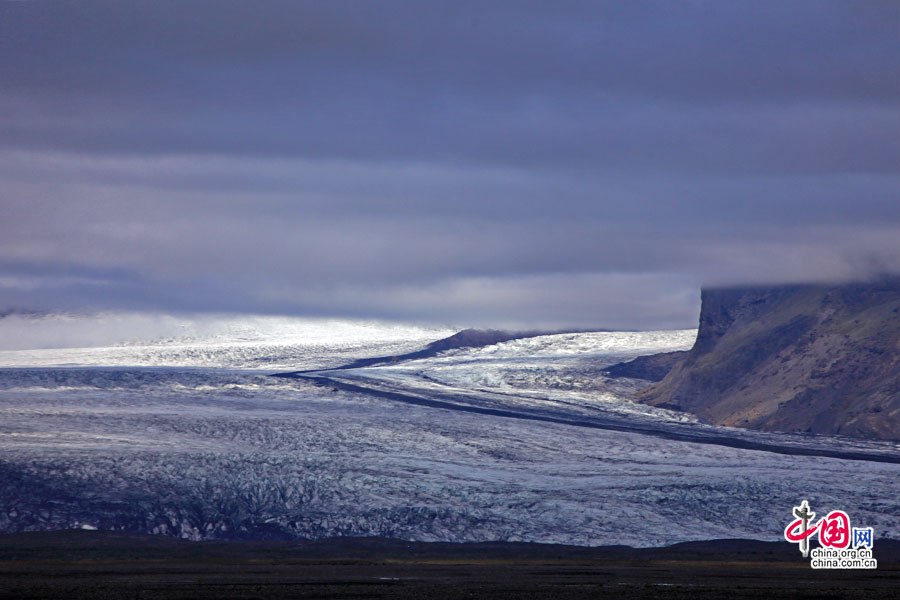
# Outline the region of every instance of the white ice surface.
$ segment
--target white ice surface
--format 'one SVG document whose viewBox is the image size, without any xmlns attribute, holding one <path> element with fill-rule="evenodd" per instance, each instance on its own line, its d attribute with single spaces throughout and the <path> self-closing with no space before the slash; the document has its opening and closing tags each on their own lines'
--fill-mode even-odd
<svg viewBox="0 0 900 600">
<path fill-rule="evenodd" d="M 264 316 L 226 316 L 185 317 L 115 314 L 111 315 L 50 315 L 42 317 L 10 316 L 0 319 L 0 348 L 20 348 L 0 351 L 0 366 L 15 367 L 139 366 L 150 367 L 184 367 L 274 370 L 325 368 L 339 365 L 364 357 L 400 354 L 420 349 L 430 342 L 455 333 L 452 329 L 372 321 L 355 321 Z M 74 347 L 78 335 L 93 343 L 84 347 Z"/>
<path fill-rule="evenodd" d="M 135 346 L 139 351 L 113 362 L 114 349 L 82 350 L 78 360 L 91 368 L 48 368 L 60 358 L 59 350 L 29 351 L 40 366 L 0 369 L 0 531 L 80 527 L 114 528 L 172 534 L 195 539 L 259 534 L 271 530 L 294 536 L 379 535 L 421 540 L 519 540 L 581 544 L 657 545 L 687 540 L 732 537 L 778 540 L 798 501 L 806 498 L 815 511 L 847 510 L 854 526 L 874 526 L 877 535 L 899 538 L 900 465 L 784 454 L 670 440 L 646 435 L 417 406 L 372 396 L 317 387 L 307 381 L 273 378 L 257 371 L 266 349 L 281 342 L 266 338 L 249 354 L 242 342 L 224 341 L 216 350 L 172 351 L 175 343 Z M 548 407 L 580 419 L 604 411 L 646 422 L 672 423 L 683 417 L 629 406 L 596 372 L 600 366 L 639 354 L 689 347 L 694 332 L 652 332 L 637 334 L 570 334 L 514 341 L 488 348 L 451 351 L 433 359 L 328 374 L 354 381 L 414 393 L 461 393 L 464 401 L 525 411 Z M 371 347 L 374 355 L 389 354 L 378 340 L 344 343 L 355 349 L 345 353 L 327 340 L 297 352 L 301 365 L 332 366 Z M 834 439 L 816 443 L 890 451 L 885 445 Z M 417 333 L 386 343 L 414 349 L 431 340 Z"/>
</svg>

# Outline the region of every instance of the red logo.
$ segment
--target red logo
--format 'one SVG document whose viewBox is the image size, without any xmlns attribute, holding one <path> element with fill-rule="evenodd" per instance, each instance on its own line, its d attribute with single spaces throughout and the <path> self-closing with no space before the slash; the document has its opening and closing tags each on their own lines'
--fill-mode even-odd
<svg viewBox="0 0 900 600">
<path fill-rule="evenodd" d="M 799 518 L 788 525 L 784 533 L 786 539 L 791 542 L 799 542 L 808 538 L 818 531 L 820 544 L 824 547 L 830 547 L 840 549 L 844 549 L 850 546 L 850 530 L 849 516 L 843 511 L 834 509 L 814 525 L 803 527 L 805 519 Z"/>
</svg>

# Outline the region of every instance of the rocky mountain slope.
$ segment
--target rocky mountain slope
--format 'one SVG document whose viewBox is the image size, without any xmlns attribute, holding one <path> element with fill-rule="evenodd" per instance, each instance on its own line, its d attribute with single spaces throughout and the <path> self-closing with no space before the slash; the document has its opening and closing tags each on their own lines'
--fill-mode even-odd
<svg viewBox="0 0 900 600">
<path fill-rule="evenodd" d="M 604 376 L 615 378 L 633 378 L 656 382 L 661 380 L 678 364 L 686 357 L 688 351 L 675 351 L 664 353 L 641 356 L 629 361 L 618 363 L 603 370 Z"/>
<path fill-rule="evenodd" d="M 887 279 L 876 282 L 835 285 L 801 285 L 758 288 L 704 289 L 697 342 L 681 362 L 677 363 L 663 380 L 638 392 L 638 400 L 652 405 L 688 411 L 717 424 L 773 431 L 798 431 L 900 441 L 900 279 Z"/>
</svg>

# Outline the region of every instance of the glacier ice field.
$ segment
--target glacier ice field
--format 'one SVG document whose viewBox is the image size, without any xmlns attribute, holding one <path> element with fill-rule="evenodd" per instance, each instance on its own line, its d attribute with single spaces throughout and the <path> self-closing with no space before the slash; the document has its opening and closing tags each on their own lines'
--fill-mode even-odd
<svg viewBox="0 0 900 600">
<path fill-rule="evenodd" d="M 690 348 L 697 331 L 605 332 L 553 334 L 443 352 L 433 357 L 352 369 L 332 370 L 357 358 L 400 355 L 454 333 L 452 329 L 358 321 L 232 317 L 190 320 L 57 316 L 8 316 L 0 320 L 0 337 L 31 336 L 32 345 L 8 343 L 0 353 L 0 533 L 71 528 L 91 528 L 162 534 L 191 539 L 281 539 L 344 536 L 377 536 L 426 541 L 522 541 L 592 545 L 658 546 L 682 541 L 721 538 L 781 539 L 793 507 L 806 498 L 817 513 L 846 510 L 853 526 L 874 527 L 877 537 L 900 538 L 900 447 L 889 443 L 732 430 L 704 425 L 688 415 L 634 404 L 627 397 L 647 382 L 603 377 L 602 367 L 644 354 Z M 272 377 L 283 371 L 304 371 L 299 378 Z"/>
</svg>

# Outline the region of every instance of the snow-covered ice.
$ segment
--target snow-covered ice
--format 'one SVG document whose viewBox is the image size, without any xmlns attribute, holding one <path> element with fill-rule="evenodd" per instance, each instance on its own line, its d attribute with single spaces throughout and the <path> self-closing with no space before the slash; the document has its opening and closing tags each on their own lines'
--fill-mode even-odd
<svg viewBox="0 0 900 600">
<path fill-rule="evenodd" d="M 263 316 L 221 316 L 184 317 L 124 313 L 108 315 L 59 315 L 33 316 L 10 315 L 0 319 L 0 366 L 41 366 L 45 367 L 114 366 L 227 368 L 262 371 L 336 367 L 357 358 L 399 354 L 419 349 L 429 342 L 453 334 L 452 329 L 381 322 Z M 76 345 L 79 338 L 94 342 L 83 346 Z"/>
<path fill-rule="evenodd" d="M 364 535 L 448 541 L 519 540 L 581 544 L 657 545 L 687 540 L 732 537 L 778 540 L 792 508 L 804 497 L 817 512 L 845 509 L 856 526 L 874 526 L 877 536 L 899 537 L 900 464 L 787 454 L 668 439 L 654 435 L 422 406 L 268 374 L 279 370 L 332 367 L 356 358 L 412 351 L 451 332 L 414 327 L 344 324 L 344 337 L 329 337 L 326 321 L 294 337 L 251 321 L 214 334 L 124 341 L 96 348 L 8 350 L 0 355 L 0 532 L 80 527 L 161 533 L 194 539 Z M 575 421 L 612 417 L 662 427 L 702 428 L 687 416 L 634 405 L 622 397 L 641 383 L 607 380 L 598 373 L 602 366 L 642 354 L 690 347 L 695 331 L 563 334 L 511 341 L 484 348 L 452 350 L 430 359 L 351 370 L 321 372 L 336 381 L 448 399 L 461 405 L 565 416 Z M 818 447 L 854 448 L 900 456 L 895 445 L 817 437 Z M 787 445 L 807 443 L 788 435 L 741 433 Z"/>
</svg>

